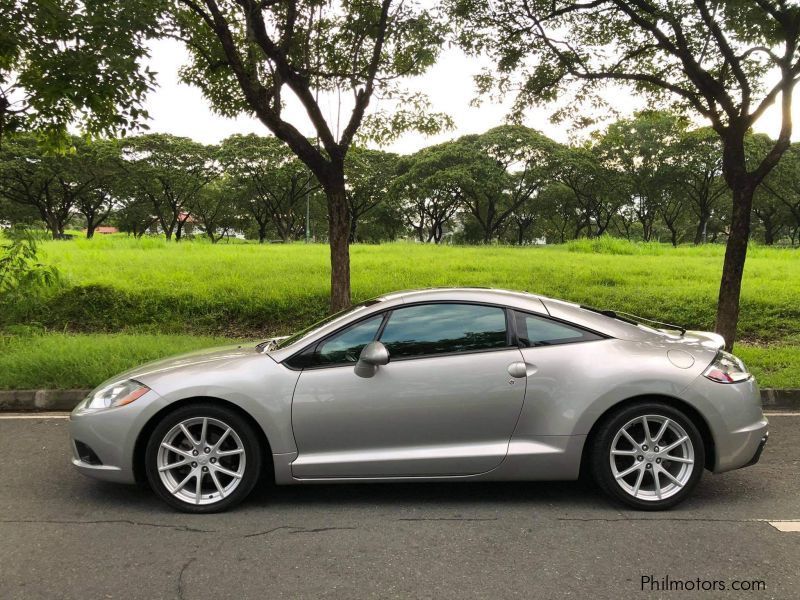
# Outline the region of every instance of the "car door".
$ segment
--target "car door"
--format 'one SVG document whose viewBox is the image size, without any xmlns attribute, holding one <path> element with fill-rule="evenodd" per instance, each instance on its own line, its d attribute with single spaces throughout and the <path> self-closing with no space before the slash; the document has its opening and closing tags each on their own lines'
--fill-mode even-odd
<svg viewBox="0 0 800 600">
<path fill-rule="evenodd" d="M 491 470 L 503 461 L 525 397 L 525 378 L 510 377 L 508 367 L 523 360 L 519 348 L 511 345 L 507 311 L 502 307 L 463 303 L 429 303 L 403 306 L 388 313 L 385 319 L 378 316 L 360 322 L 318 344 L 312 365 L 302 371 L 295 390 L 292 407 L 292 424 L 299 455 L 291 467 L 295 478 L 338 478 L 425 476 L 477 474 Z M 354 364 L 362 347 L 377 337 L 389 350 L 390 362 L 378 368 L 372 377 L 361 377 L 354 373 Z"/>
</svg>

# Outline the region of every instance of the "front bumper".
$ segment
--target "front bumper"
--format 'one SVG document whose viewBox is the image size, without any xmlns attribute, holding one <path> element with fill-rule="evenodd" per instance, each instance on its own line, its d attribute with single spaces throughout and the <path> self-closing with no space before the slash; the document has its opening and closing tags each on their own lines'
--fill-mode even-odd
<svg viewBox="0 0 800 600">
<path fill-rule="evenodd" d="M 95 479 L 123 483 L 135 483 L 135 478 L 133 465 L 136 440 L 147 410 L 159 396 L 152 390 L 133 403 L 121 407 L 95 411 L 82 411 L 79 406 L 71 413 L 68 426 L 72 453 L 72 464 L 82 474 Z"/>
</svg>

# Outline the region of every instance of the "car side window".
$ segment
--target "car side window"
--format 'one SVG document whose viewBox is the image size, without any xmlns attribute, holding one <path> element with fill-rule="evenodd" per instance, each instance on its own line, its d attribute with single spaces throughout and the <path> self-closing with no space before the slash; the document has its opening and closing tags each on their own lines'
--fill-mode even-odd
<svg viewBox="0 0 800 600">
<path fill-rule="evenodd" d="M 564 323 L 533 315 L 519 312 L 515 312 L 517 338 L 521 347 L 531 347 L 571 343 L 604 339 L 599 335 Z"/>
<path fill-rule="evenodd" d="M 508 341 L 505 312 L 503 308 L 482 305 L 437 303 L 399 308 L 392 311 L 380 340 L 388 349 L 391 359 L 448 353 L 475 351 L 507 347 Z"/>
<path fill-rule="evenodd" d="M 383 318 L 383 314 L 379 314 L 351 326 L 325 340 L 318 345 L 314 356 L 314 365 L 331 365 L 353 363 L 357 362 L 361 351 L 365 346 L 374 340 Z"/>
</svg>

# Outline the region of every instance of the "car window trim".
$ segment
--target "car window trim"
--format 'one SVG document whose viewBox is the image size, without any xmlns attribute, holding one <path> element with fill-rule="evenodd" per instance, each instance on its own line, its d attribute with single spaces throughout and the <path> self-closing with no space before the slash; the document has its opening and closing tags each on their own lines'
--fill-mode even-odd
<svg viewBox="0 0 800 600">
<path fill-rule="evenodd" d="M 390 362 L 397 361 L 489 352 L 519 348 L 515 330 L 510 329 L 516 326 L 510 312 L 514 310 L 510 307 L 496 303 L 466 300 L 424 300 L 385 308 L 383 311 L 377 311 L 345 325 L 333 332 L 295 352 L 281 362 L 288 370 L 299 371 L 353 366 L 357 363 L 342 363 L 327 365 L 311 365 L 303 367 L 295 367 L 288 363 L 312 348 L 312 355 L 322 343 L 351 327 L 361 322 L 382 314 L 383 319 L 372 341 L 379 341 L 393 312 L 402 308 L 426 305 L 443 304 L 458 304 L 483 306 L 502 309 L 505 315 L 506 323 L 506 346 L 498 348 L 491 348 L 467 351 L 427 354 L 419 356 L 390 358 Z M 519 311 L 537 316 L 533 312 Z"/>
<path fill-rule="evenodd" d="M 572 344 L 586 343 L 606 340 L 607 339 L 612 339 L 612 336 L 574 323 L 569 321 L 548 315 L 547 316 L 515 308 L 509 308 L 512 313 L 511 323 L 513 323 L 515 339 L 517 343 L 517 347 L 521 349 L 530 349 L 551 347 Z M 572 341 L 556 342 L 545 344 L 526 346 L 521 345 L 517 330 L 516 313 L 546 320 L 565 325 L 574 329 L 598 336 L 598 339 L 590 340 L 585 339 Z"/>
</svg>

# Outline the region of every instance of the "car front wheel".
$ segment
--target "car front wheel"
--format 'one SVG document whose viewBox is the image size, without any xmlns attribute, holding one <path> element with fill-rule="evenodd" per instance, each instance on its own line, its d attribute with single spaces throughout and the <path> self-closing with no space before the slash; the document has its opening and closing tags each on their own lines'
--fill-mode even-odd
<svg viewBox="0 0 800 600">
<path fill-rule="evenodd" d="M 629 406 L 619 410 L 603 423 L 594 438 L 591 460 L 593 474 L 600 487 L 611 496 L 634 508 L 645 510 L 660 510 L 672 507 L 684 500 L 698 483 L 705 463 L 704 445 L 699 430 L 683 412 L 661 402 L 649 402 Z"/>
<path fill-rule="evenodd" d="M 213 404 L 204 403 L 184 406 L 168 414 L 154 429 L 147 444 L 145 459 L 148 482 L 157 495 L 173 507 L 186 512 L 205 513 L 225 510 L 239 503 L 250 493 L 258 479 L 261 468 L 261 451 L 258 438 L 252 426 L 235 411 Z"/>
</svg>

